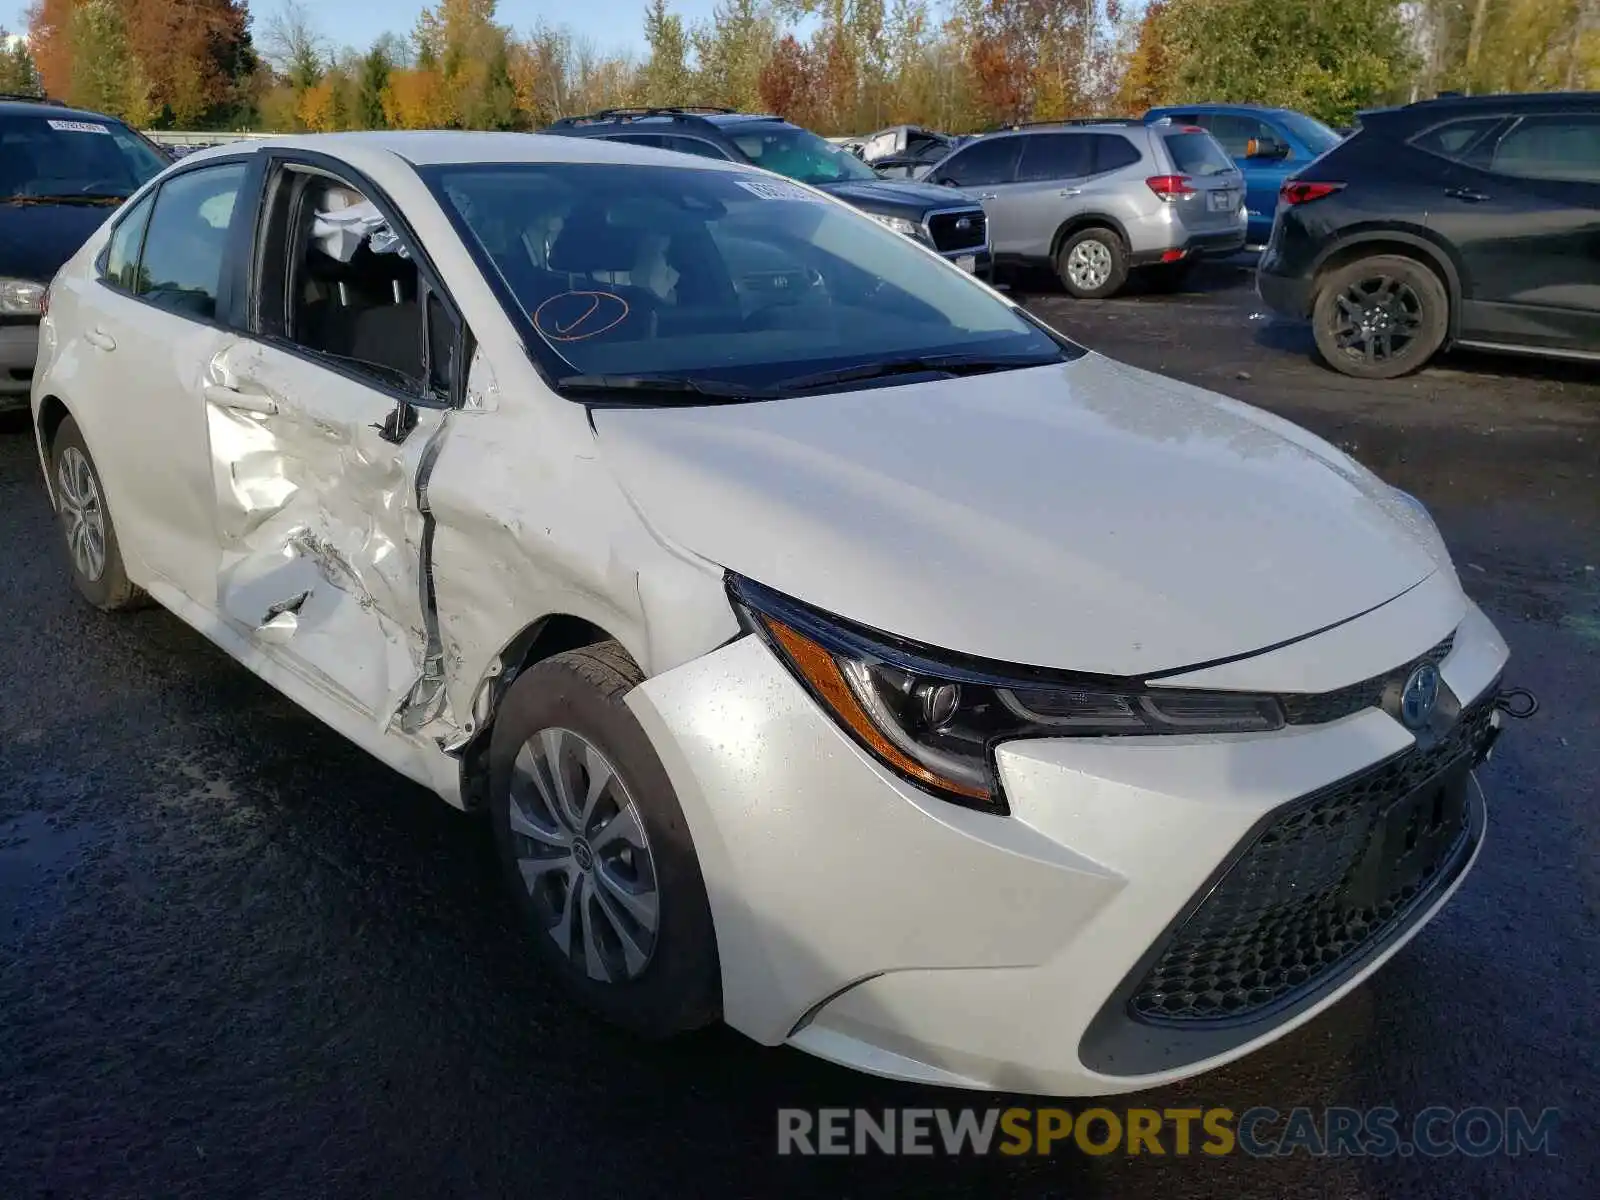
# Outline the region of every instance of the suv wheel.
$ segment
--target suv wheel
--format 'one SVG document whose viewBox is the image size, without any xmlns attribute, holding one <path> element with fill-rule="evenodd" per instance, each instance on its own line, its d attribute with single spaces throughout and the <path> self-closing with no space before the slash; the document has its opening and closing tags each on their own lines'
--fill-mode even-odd
<svg viewBox="0 0 1600 1200">
<path fill-rule="evenodd" d="M 1108 228 L 1094 227 L 1073 234 L 1064 241 L 1057 254 L 1056 267 L 1063 286 L 1070 295 L 1082 299 L 1098 299 L 1112 296 L 1122 288 L 1128 275 L 1127 251 L 1119 235 Z"/>
<path fill-rule="evenodd" d="M 1435 272 L 1414 259 L 1392 255 L 1379 255 L 1349 263 L 1324 277 L 1311 313 L 1316 347 L 1330 366 L 1348 376 L 1365 379 L 1390 379 L 1421 368 L 1443 343 L 1448 323 L 1448 294 Z"/>
<path fill-rule="evenodd" d="M 571 995 L 593 1013 L 639 1034 L 657 1038 L 702 1027 L 719 1016 L 720 974 L 709 904 L 691 837 L 668 775 L 623 697 L 643 679 L 640 670 L 614 640 L 557 655 L 525 671 L 512 683 L 496 714 L 490 749 L 490 812 L 501 864 L 529 931 L 534 952 Z"/>
</svg>

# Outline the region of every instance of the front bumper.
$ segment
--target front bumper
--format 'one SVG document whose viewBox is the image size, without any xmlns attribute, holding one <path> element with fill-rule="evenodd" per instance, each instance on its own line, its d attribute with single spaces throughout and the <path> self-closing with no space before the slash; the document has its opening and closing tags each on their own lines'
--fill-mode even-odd
<svg viewBox="0 0 1600 1200">
<path fill-rule="evenodd" d="M 1187 1041 L 1128 1017 L 1127 991 L 1221 870 L 1272 820 L 1329 786 L 1410 750 L 1415 740 L 1399 723 L 1375 707 L 1324 725 L 1232 737 L 1061 739 L 1009 743 L 996 756 L 1012 816 L 980 814 L 930 797 L 884 771 L 837 728 L 758 640 L 748 637 L 639 686 L 628 699 L 667 767 L 690 827 L 715 917 L 727 1022 L 765 1044 L 787 1043 L 836 1062 L 881 1075 L 943 1085 L 1061 1095 L 1098 1095 L 1155 1086 L 1220 1065 L 1288 1032 L 1337 1000 L 1385 961 L 1446 901 L 1475 856 L 1482 827 L 1481 800 L 1471 801 L 1473 832 L 1449 876 L 1431 883 L 1398 926 L 1316 987 L 1219 1040 Z M 1482 614 L 1468 605 L 1439 672 L 1455 696 L 1476 697 L 1492 686 L 1506 657 L 1505 645 Z M 1385 639 L 1380 610 L 1342 629 L 1373 622 Z M 1261 655 L 1264 679 L 1285 666 Z"/>
<path fill-rule="evenodd" d="M 991 249 L 986 245 L 981 247 L 945 252 L 941 252 L 941 256 L 959 266 L 962 260 L 970 257 L 973 261 L 972 273 L 978 278 L 986 282 L 993 281 L 993 257 Z"/>
<path fill-rule="evenodd" d="M 0 409 L 27 406 L 38 347 L 38 322 L 8 322 L 0 325 Z"/>
</svg>

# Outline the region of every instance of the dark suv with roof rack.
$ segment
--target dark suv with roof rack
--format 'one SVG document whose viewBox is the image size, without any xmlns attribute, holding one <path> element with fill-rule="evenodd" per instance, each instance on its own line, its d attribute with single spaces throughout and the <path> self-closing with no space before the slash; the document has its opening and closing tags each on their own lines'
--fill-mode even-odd
<svg viewBox="0 0 1600 1200">
<path fill-rule="evenodd" d="M 57 271 L 127 196 L 169 164 L 170 159 L 147 139 L 113 117 L 69 108 L 57 101 L 0 94 L 0 409 L 27 406 L 37 350 L 38 328 L 47 288 Z"/>
<path fill-rule="evenodd" d="M 962 193 L 911 181 L 885 180 L 859 158 L 815 134 L 772 115 L 745 114 L 721 107 L 609 109 L 556 122 L 544 133 L 607 139 L 754 165 L 820 189 L 853 206 L 888 227 L 929 246 L 964 269 L 989 279 L 992 266 L 985 209 Z"/>
<path fill-rule="evenodd" d="M 1310 319 L 1317 346 L 1325 361 L 1344 374 L 1365 379 L 1394 378 L 1421 367 L 1437 350 L 1450 345 L 1600 362 L 1600 92 L 1440 98 L 1361 114 L 1359 130 L 1283 183 L 1270 240 L 1257 274 L 1262 299 L 1281 314 Z"/>
</svg>

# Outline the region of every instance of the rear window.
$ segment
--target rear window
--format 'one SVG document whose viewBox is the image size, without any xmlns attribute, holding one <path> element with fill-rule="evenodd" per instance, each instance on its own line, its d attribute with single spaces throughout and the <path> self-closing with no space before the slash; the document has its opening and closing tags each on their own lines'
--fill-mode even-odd
<svg viewBox="0 0 1600 1200">
<path fill-rule="evenodd" d="M 1473 146 L 1486 134 L 1500 125 L 1503 119 L 1500 115 L 1452 121 L 1432 128 L 1418 135 L 1411 140 L 1412 145 L 1424 151 L 1455 160 L 1465 160 Z"/>
<path fill-rule="evenodd" d="M 0 198 L 89 197 L 125 198 L 168 165 L 166 159 L 121 122 L 70 114 L 58 116 L 15 113 L 0 115 Z"/>
<path fill-rule="evenodd" d="M 1181 130 L 1164 134 L 1164 140 L 1175 166 L 1181 173 L 1193 176 L 1209 176 L 1231 171 L 1234 165 L 1217 142 L 1207 133 L 1201 130 L 1189 131 Z"/>
</svg>

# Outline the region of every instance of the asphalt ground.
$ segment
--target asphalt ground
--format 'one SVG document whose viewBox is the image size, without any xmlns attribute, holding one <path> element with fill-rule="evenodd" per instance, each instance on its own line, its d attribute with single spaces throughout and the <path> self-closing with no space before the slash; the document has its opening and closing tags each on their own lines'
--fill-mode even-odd
<svg viewBox="0 0 1600 1200">
<path fill-rule="evenodd" d="M 1514 650 L 1509 680 L 1539 694 L 1542 712 L 1510 729 L 1481 777 L 1492 803 L 1487 846 L 1455 902 L 1379 974 L 1326 1014 L 1259 1054 L 1188 1084 L 1110 1103 L 1110 1108 L 1391 1106 L 1406 1117 L 1433 1105 L 1562 1110 L 1551 1156 L 1228 1157 L 1083 1154 L 1067 1146 L 1049 1157 L 804 1159 L 775 1154 L 779 1108 L 1005 1105 L 1007 1100 L 888 1084 L 717 1030 L 664 1046 L 642 1045 L 573 1011 L 534 967 L 496 883 L 485 828 L 385 770 L 284 700 L 163 611 L 106 618 L 74 599 L 25 426 L 0 428 L 0 1127 L 0 1197 L 915 1196 L 1540 1197 L 1600 1195 L 1600 1157 L 1590 1135 L 1600 1116 L 1600 821 L 1600 379 L 1592 369 L 1456 355 L 1406 381 L 1358 384 L 1313 363 L 1305 331 L 1264 317 L 1241 267 L 1207 267 L 1186 294 L 1074 303 L 1043 285 L 1030 306 L 1089 347 L 1256 403 L 1313 428 L 1433 507 L 1468 589 L 1498 623 Z"/>
</svg>

